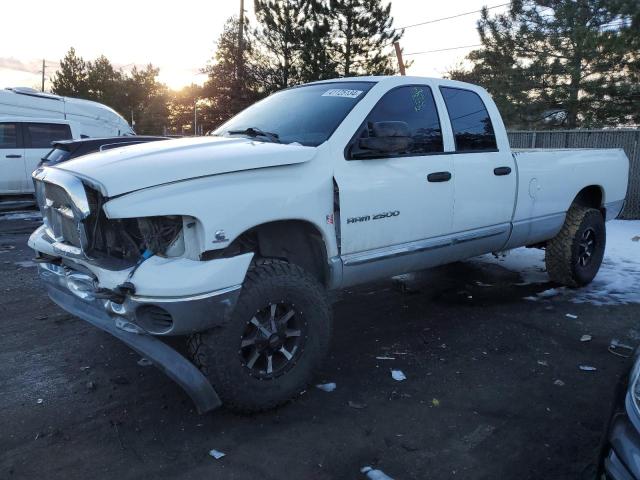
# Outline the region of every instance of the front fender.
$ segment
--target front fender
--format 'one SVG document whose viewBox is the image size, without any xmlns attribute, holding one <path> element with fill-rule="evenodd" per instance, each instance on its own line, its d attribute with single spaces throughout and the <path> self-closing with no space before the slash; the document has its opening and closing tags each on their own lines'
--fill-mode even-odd
<svg viewBox="0 0 640 480">
<path fill-rule="evenodd" d="M 333 189 L 332 176 L 319 167 L 312 167 L 312 163 L 284 166 L 197 179 L 152 187 L 111 199 L 103 207 L 108 218 L 131 218 L 166 215 L 180 215 L 193 217 L 198 220 L 194 226 L 200 252 L 225 248 L 242 233 L 258 225 L 281 220 L 303 220 L 317 227 L 324 239 L 329 257 L 337 254 L 336 237 L 333 223 L 328 220 L 333 213 Z"/>
</svg>

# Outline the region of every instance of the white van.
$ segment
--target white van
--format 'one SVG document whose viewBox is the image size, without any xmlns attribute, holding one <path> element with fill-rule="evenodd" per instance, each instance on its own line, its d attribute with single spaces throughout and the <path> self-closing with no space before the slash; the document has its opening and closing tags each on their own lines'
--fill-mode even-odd
<svg viewBox="0 0 640 480">
<path fill-rule="evenodd" d="M 136 135 L 125 119 L 112 109 L 99 103 L 38 92 L 32 89 L 16 88 L 14 89 L 0 90 L 0 195 L 20 195 L 33 193 L 31 174 L 41 159 L 50 150 L 52 141 L 95 137 L 104 137 L 130 135 Z"/>
</svg>

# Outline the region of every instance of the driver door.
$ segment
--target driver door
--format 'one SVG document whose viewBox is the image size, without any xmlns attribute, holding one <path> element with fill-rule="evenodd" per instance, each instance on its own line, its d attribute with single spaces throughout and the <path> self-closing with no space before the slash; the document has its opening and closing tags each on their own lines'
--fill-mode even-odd
<svg viewBox="0 0 640 480">
<path fill-rule="evenodd" d="M 414 247 L 410 243 L 449 234 L 452 228 L 454 191 L 453 186 L 453 155 L 443 154 L 443 137 L 439 115 L 430 86 L 425 85 L 413 85 L 394 88 L 385 94 L 373 108 L 345 151 L 345 161 L 338 164 L 335 175 L 339 190 L 341 253 L 345 264 L 387 258 L 404 249 Z M 360 142 L 372 136 L 377 122 L 405 122 L 411 138 L 411 146 L 400 152 L 363 151 L 362 147 L 376 142 Z"/>
</svg>

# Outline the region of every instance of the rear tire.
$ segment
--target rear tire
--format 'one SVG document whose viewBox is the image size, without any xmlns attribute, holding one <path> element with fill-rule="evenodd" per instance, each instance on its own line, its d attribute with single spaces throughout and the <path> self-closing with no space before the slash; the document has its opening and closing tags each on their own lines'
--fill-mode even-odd
<svg viewBox="0 0 640 480">
<path fill-rule="evenodd" d="M 287 402 L 303 390 L 322 361 L 328 349 L 331 332 L 331 311 L 324 287 L 312 276 L 296 265 L 276 260 L 267 260 L 252 267 L 248 273 L 231 319 L 225 326 L 192 336 L 189 341 L 189 348 L 192 359 L 208 377 L 224 403 L 230 409 L 241 412 L 254 412 L 270 409 Z"/>
<path fill-rule="evenodd" d="M 606 239 L 606 232 L 604 220 L 601 212 L 596 209 L 573 204 L 567 213 L 564 225 L 557 235 L 547 243 L 545 254 L 546 267 L 551 280 L 570 287 L 579 287 L 589 284 L 596 275 L 601 265 L 605 249 Z"/>
</svg>

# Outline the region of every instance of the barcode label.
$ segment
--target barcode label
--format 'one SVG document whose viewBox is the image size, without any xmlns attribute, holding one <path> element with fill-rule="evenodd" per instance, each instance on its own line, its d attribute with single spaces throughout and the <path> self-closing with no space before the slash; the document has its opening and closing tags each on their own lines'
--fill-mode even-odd
<svg viewBox="0 0 640 480">
<path fill-rule="evenodd" d="M 330 89 L 323 93 L 322 96 L 340 97 L 349 98 L 357 98 L 362 92 L 361 90 L 343 89 Z"/>
</svg>

